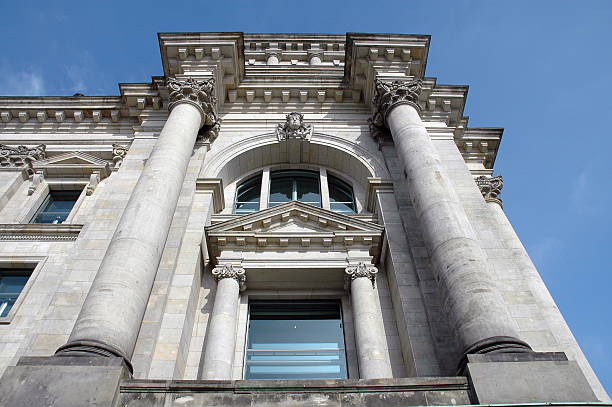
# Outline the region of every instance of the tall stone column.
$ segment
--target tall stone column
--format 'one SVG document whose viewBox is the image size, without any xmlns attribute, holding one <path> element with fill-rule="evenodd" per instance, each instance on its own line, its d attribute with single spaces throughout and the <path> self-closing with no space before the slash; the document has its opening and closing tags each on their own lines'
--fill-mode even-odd
<svg viewBox="0 0 612 407">
<path fill-rule="evenodd" d="M 209 325 L 201 379 L 216 380 L 230 380 L 232 376 L 232 369 L 235 351 L 236 337 L 236 326 L 240 291 L 245 289 L 245 272 L 243 268 L 230 265 L 213 268 L 212 273 L 218 284 Z"/>
<path fill-rule="evenodd" d="M 350 292 L 360 377 L 364 379 L 383 378 L 392 378 L 392 372 L 385 345 L 385 338 L 384 327 L 382 323 L 382 315 L 377 305 L 374 285 L 377 269 L 362 262 L 356 266 L 346 267 L 347 286 L 350 286 Z"/>
<path fill-rule="evenodd" d="M 215 110 L 214 79 L 198 81 L 191 78 L 186 80 L 167 79 L 170 92 L 170 113 L 124 211 L 67 343 L 58 349 L 57 354 L 64 355 L 115 356 L 122 357 L 131 369 L 130 362 L 177 202 L 188 164 L 200 128 L 206 126 L 209 138 L 214 138 L 219 126 Z"/>
<path fill-rule="evenodd" d="M 376 92 L 373 102 L 377 110 L 372 121 L 373 131 L 379 131 L 384 126 L 389 129 L 406 174 L 408 191 L 420 223 L 449 318 L 463 352 L 459 370 L 463 370 L 467 354 L 501 352 L 530 352 L 529 345 L 518 339 L 518 332 L 510 317 L 500 293 L 488 272 L 485 255 L 478 243 L 473 229 L 452 184 L 447 176 L 432 142 L 420 118 L 420 109 L 417 102 L 421 89 L 421 81 L 391 83 L 376 81 Z"/>
</svg>

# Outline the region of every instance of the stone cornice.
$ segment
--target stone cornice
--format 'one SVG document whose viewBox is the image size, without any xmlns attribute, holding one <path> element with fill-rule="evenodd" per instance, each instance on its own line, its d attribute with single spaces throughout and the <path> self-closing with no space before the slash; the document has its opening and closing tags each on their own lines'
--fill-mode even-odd
<svg viewBox="0 0 612 407">
<path fill-rule="evenodd" d="M 0 241 L 73 241 L 77 239 L 82 229 L 83 225 L 71 224 L 0 224 Z"/>
<path fill-rule="evenodd" d="M 216 82 L 215 92 L 220 104 L 223 104 L 226 99 L 226 89 L 236 88 L 244 77 L 244 50 L 243 33 L 158 33 L 159 43 L 165 77 L 183 77 L 214 78 Z"/>
<path fill-rule="evenodd" d="M 117 123 L 126 113 L 121 98 L 110 96 L 91 97 L 83 96 L 73 96 L 59 97 L 54 96 L 50 97 L 0 97 L 0 123 L 8 124 L 12 123 L 22 126 L 30 124 L 40 125 L 48 122 L 55 123 L 83 122 L 104 123 Z"/>
<path fill-rule="evenodd" d="M 466 128 L 460 127 L 455 130 L 454 139 L 466 163 L 476 163 L 481 164 L 486 169 L 492 169 L 494 165 L 501 141 L 504 129 L 500 128 Z"/>
</svg>

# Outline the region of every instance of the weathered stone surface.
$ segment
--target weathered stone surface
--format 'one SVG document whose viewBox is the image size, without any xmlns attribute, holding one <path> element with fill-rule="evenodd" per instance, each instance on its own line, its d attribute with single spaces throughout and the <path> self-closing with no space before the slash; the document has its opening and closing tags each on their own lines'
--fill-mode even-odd
<svg viewBox="0 0 612 407">
<path fill-rule="evenodd" d="M 551 402 L 592 402 L 599 401 L 590 387 L 584 375 L 575 361 L 568 361 L 566 356 L 562 353 L 532 353 L 530 354 L 500 354 L 472 355 L 468 356 L 467 370 L 472 394 L 474 401 L 483 404 Z"/>
<path fill-rule="evenodd" d="M 409 406 L 469 404 L 466 379 L 462 377 L 452 378 L 375 379 L 371 380 L 273 380 L 247 381 L 186 381 L 182 382 L 160 381 L 126 381 L 122 383 L 121 403 L 128 407 L 138 407 L 143 406 L 156 407 L 180 405 L 192 407 L 217 406 L 299 406 Z"/>
<path fill-rule="evenodd" d="M 50 357 L 48 358 L 22 358 L 17 366 L 9 367 L 0 380 L 0 404 L 4 407 L 78 407 L 86 405 L 100 407 L 114 407 L 119 405 L 119 382 L 128 374 L 122 358 L 74 357 Z"/>
</svg>

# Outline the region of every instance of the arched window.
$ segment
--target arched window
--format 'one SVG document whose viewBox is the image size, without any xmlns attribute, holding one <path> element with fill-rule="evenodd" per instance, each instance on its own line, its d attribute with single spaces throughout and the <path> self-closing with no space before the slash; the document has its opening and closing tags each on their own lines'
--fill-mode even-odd
<svg viewBox="0 0 612 407">
<path fill-rule="evenodd" d="M 234 213 L 239 214 L 252 213 L 264 208 L 273 207 L 288 202 L 297 201 L 341 213 L 356 213 L 357 209 L 353 189 L 350 184 L 328 173 L 325 169 L 321 167 L 320 171 L 304 170 L 286 170 L 272 171 L 266 169 L 261 173 L 246 180 L 237 186 Z"/>
</svg>

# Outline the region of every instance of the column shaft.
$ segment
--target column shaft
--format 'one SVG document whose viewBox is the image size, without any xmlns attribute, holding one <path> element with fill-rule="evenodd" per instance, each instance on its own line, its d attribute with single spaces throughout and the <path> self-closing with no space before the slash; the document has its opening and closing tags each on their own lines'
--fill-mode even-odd
<svg viewBox="0 0 612 407">
<path fill-rule="evenodd" d="M 376 301 L 376 292 L 373 286 L 373 274 L 352 277 L 350 284 L 352 309 L 359 368 L 359 377 L 363 379 L 384 378 L 389 378 L 393 377 L 386 347 L 384 327 L 382 321 L 382 315 Z M 359 265 L 357 269 L 366 270 L 365 266 Z"/>
<path fill-rule="evenodd" d="M 187 167 L 202 120 L 201 112 L 193 104 L 183 103 L 174 107 L 144 168 L 122 216 L 74 327 L 68 343 L 59 349 L 60 353 L 90 353 L 108 356 L 121 356 L 129 363 L 135 344 L 183 182 Z"/>
<path fill-rule="evenodd" d="M 444 170 L 434 146 L 413 103 L 400 103 L 387 107 L 386 120 L 405 170 L 410 197 L 416 211 L 432 261 L 433 266 L 453 328 L 465 353 L 485 353 L 493 351 L 529 351 L 528 345 L 518 339 L 517 329 L 511 320 L 500 293 L 487 270 L 486 257 L 478 243 L 473 229 L 450 180 Z"/>
<path fill-rule="evenodd" d="M 243 268 L 227 264 L 213 269 L 212 274 L 218 283 L 212 312 L 209 323 L 203 362 L 202 379 L 213 380 L 230 380 L 232 376 L 232 370 L 234 358 L 236 339 L 236 327 L 240 290 L 245 288 L 246 275 Z"/>
</svg>

